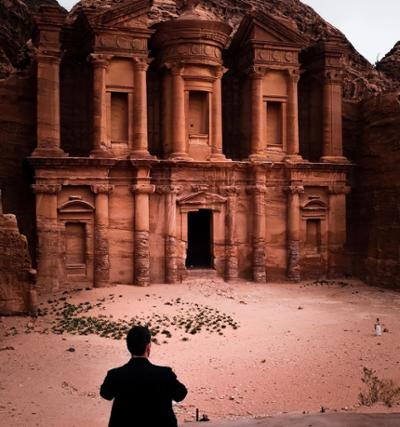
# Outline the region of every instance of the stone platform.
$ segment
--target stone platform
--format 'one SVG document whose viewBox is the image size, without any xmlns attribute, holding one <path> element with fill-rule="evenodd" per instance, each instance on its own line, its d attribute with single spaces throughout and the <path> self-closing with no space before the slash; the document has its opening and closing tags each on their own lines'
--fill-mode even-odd
<svg viewBox="0 0 400 427">
<path fill-rule="evenodd" d="M 246 419 L 234 421 L 220 421 L 204 423 L 185 423 L 181 427 L 192 427 L 202 425 L 209 427 L 400 427 L 400 413 L 386 414 L 366 414 L 344 413 L 330 413 L 328 414 L 309 414 L 305 415 L 299 414 L 288 414 L 264 418 L 254 419 Z"/>
</svg>

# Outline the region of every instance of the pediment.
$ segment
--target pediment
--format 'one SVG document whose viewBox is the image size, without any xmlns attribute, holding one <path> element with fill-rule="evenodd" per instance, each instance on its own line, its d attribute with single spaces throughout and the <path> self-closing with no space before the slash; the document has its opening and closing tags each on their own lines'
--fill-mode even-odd
<svg viewBox="0 0 400 427">
<path fill-rule="evenodd" d="M 257 13 L 257 15 L 250 15 L 245 17 L 242 21 L 232 43 L 234 45 L 241 45 L 250 40 L 256 42 L 300 46 L 304 45 L 305 41 L 296 29 L 292 27 L 290 22 L 283 19 L 278 19 L 270 15 Z"/>
<path fill-rule="evenodd" d="M 150 0 L 126 0 L 104 11 L 97 15 L 95 20 L 96 24 L 108 27 L 127 28 L 125 29 L 148 28 L 148 12 L 151 5 Z"/>
<path fill-rule="evenodd" d="M 60 213 L 90 213 L 94 211 L 95 209 L 93 205 L 85 201 L 81 200 L 68 200 L 68 201 L 61 205 L 58 209 Z"/>
<path fill-rule="evenodd" d="M 313 211 L 318 210 L 327 210 L 328 208 L 327 206 L 322 200 L 318 199 L 314 199 L 305 203 L 302 207 L 303 210 Z"/>
<path fill-rule="evenodd" d="M 218 194 L 205 191 L 201 191 L 194 193 L 181 197 L 178 201 L 178 205 L 202 206 L 206 206 L 206 207 L 218 204 L 222 204 L 226 202 L 226 198 Z"/>
</svg>

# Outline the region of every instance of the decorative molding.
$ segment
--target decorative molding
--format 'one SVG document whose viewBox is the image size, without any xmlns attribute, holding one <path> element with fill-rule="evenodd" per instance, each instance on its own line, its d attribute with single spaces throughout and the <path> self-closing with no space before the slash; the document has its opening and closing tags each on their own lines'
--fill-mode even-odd
<svg viewBox="0 0 400 427">
<path fill-rule="evenodd" d="M 42 194 L 40 193 L 49 194 L 56 194 L 60 192 L 62 188 L 62 184 L 33 184 L 31 187 L 33 190 L 35 194 Z"/>
<path fill-rule="evenodd" d="M 133 193 L 140 194 L 151 194 L 155 192 L 155 190 L 156 186 L 151 184 L 135 184 L 137 185 L 132 185 L 131 189 Z"/>
<path fill-rule="evenodd" d="M 91 185 L 91 191 L 95 194 L 107 194 L 112 192 L 114 188 L 114 186 L 113 185 L 103 184 L 93 184 L 95 185 Z"/>
</svg>

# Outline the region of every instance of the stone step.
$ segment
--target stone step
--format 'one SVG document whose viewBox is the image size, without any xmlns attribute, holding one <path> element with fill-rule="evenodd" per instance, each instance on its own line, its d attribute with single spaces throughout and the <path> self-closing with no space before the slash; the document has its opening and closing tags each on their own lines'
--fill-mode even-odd
<svg viewBox="0 0 400 427">
<path fill-rule="evenodd" d="M 190 281 L 196 279 L 206 279 L 223 280 L 218 274 L 216 270 L 211 268 L 188 268 L 186 272 L 186 276 L 185 281 Z"/>
</svg>

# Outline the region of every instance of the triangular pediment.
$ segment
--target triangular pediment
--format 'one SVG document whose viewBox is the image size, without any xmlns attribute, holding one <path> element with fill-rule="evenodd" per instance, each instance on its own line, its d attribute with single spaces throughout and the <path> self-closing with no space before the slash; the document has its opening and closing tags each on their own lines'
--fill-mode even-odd
<svg viewBox="0 0 400 427">
<path fill-rule="evenodd" d="M 221 204 L 226 202 L 226 198 L 218 194 L 205 191 L 198 191 L 200 192 L 193 193 L 182 197 L 177 201 L 181 205 L 190 205 L 211 206 L 217 204 Z"/>
<path fill-rule="evenodd" d="M 112 27 L 125 28 L 147 28 L 148 24 L 148 12 L 151 5 L 150 0 L 127 0 L 102 12 L 96 16 L 96 24 Z"/>
<path fill-rule="evenodd" d="M 245 44 L 249 40 L 257 42 L 262 42 L 275 44 L 294 45 L 301 46 L 305 44 L 305 41 L 296 29 L 292 27 L 290 21 L 285 19 L 279 19 L 270 15 L 259 13 L 256 15 L 250 15 L 245 17 L 242 21 L 234 38 L 232 44 L 237 46 Z"/>
</svg>

